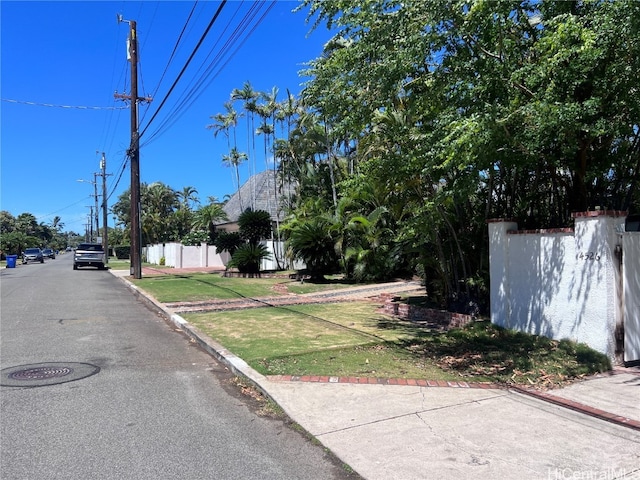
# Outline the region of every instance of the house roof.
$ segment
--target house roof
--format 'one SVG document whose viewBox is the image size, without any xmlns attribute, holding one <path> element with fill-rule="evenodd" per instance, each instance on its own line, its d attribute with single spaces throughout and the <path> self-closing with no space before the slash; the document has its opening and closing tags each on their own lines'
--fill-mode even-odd
<svg viewBox="0 0 640 480">
<path fill-rule="evenodd" d="M 272 170 L 267 170 L 250 177 L 241 187 L 237 192 L 233 194 L 223 207 L 224 210 L 228 217 L 228 221 L 219 223 L 219 225 L 236 222 L 241 214 L 248 208 L 254 210 L 263 210 L 268 212 L 273 220 L 284 221 L 285 214 L 283 207 L 284 204 L 283 199 L 288 199 L 294 194 L 294 188 L 292 184 L 287 182 L 281 182 L 276 173 Z"/>
</svg>

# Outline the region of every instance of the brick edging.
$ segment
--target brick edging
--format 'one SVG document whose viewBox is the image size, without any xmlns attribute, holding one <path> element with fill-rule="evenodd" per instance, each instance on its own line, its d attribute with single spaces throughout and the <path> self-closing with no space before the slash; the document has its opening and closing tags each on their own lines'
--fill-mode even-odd
<svg viewBox="0 0 640 480">
<path fill-rule="evenodd" d="M 326 383 L 359 384 L 382 385 L 399 385 L 429 387 L 464 388 L 493 389 L 503 389 L 499 384 L 479 382 L 449 381 L 417 379 L 370 377 L 321 376 L 309 375 L 302 376 L 290 375 L 272 375 L 267 377 L 268 380 L 276 382 L 293 382 Z"/>
<path fill-rule="evenodd" d="M 634 420 L 624 416 L 618 415 L 571 400 L 567 399 L 545 392 L 539 391 L 525 387 L 511 387 L 510 389 L 517 392 L 566 408 L 610 422 L 625 427 L 640 431 L 640 421 Z"/>
</svg>

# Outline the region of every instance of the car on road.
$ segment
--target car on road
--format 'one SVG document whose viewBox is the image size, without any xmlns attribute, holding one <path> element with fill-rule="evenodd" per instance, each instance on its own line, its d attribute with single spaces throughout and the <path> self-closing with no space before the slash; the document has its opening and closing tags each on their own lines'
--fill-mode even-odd
<svg viewBox="0 0 640 480">
<path fill-rule="evenodd" d="M 28 248 L 23 252 L 22 259 L 22 264 L 26 264 L 29 262 L 37 262 L 44 263 L 44 258 L 42 250 L 39 248 Z"/>
<path fill-rule="evenodd" d="M 82 243 L 75 249 L 74 258 L 73 269 L 76 270 L 80 267 L 89 266 L 93 266 L 104 270 L 106 262 L 105 253 L 102 244 L 92 243 Z"/>
<path fill-rule="evenodd" d="M 55 252 L 53 249 L 49 248 L 45 248 L 42 252 L 44 257 L 55 259 Z"/>
</svg>

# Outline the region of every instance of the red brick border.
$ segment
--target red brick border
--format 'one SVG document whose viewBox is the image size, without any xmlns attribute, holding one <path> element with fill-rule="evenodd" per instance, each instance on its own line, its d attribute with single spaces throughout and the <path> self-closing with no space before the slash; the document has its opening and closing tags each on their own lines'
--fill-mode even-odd
<svg viewBox="0 0 640 480">
<path fill-rule="evenodd" d="M 322 376 L 306 375 L 302 376 L 290 375 L 273 375 L 267 377 L 270 381 L 279 382 L 299 382 L 322 383 L 338 383 L 392 385 L 429 387 L 452 388 L 470 388 L 493 389 L 504 389 L 504 387 L 497 384 L 480 382 L 450 381 L 438 381 L 422 379 L 389 378 L 377 377 L 354 377 Z"/>
<path fill-rule="evenodd" d="M 465 388 L 488 389 L 506 389 L 530 396 L 538 399 L 619 425 L 640 431 L 640 421 L 614 414 L 577 402 L 559 397 L 550 393 L 536 390 L 531 388 L 515 386 L 505 386 L 493 383 L 415 379 L 368 377 L 315 376 L 311 375 L 302 376 L 288 375 L 274 375 L 266 377 L 272 382 L 299 382 L 334 383 L 392 385 L 417 386 L 431 388 Z"/>
</svg>

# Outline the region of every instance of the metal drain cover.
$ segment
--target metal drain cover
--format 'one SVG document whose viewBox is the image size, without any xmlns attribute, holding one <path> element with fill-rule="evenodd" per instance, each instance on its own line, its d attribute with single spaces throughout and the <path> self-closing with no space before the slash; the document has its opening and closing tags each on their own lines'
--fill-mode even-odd
<svg viewBox="0 0 640 480">
<path fill-rule="evenodd" d="M 88 363 L 66 362 L 46 362 L 48 363 L 31 364 L 5 368 L 0 371 L 0 385 L 14 387 L 35 387 L 52 385 L 70 382 L 88 377 L 97 373 L 100 371 L 100 367 Z"/>
</svg>

